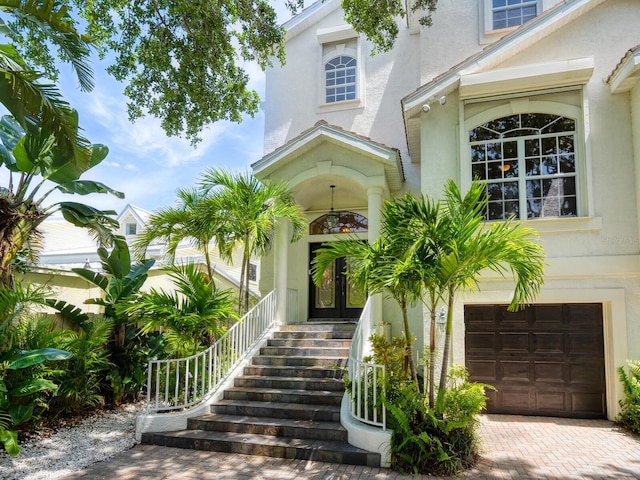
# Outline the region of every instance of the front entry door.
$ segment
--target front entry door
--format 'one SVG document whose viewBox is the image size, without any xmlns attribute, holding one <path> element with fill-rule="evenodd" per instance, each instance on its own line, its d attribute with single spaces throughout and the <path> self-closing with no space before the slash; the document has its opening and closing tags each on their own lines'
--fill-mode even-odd
<svg viewBox="0 0 640 480">
<path fill-rule="evenodd" d="M 352 285 L 345 274 L 348 268 L 348 261 L 344 258 L 339 258 L 325 271 L 321 285 L 317 287 L 309 276 L 310 293 L 309 298 L 309 319 L 358 319 L 361 313 L 366 299 L 366 293 Z M 310 244 L 310 262 L 315 258 L 316 251 L 322 244 Z"/>
</svg>

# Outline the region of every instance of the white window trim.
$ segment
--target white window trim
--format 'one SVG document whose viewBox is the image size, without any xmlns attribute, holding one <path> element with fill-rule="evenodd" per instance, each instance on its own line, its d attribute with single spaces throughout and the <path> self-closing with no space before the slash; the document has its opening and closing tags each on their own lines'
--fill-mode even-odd
<svg viewBox="0 0 640 480">
<path fill-rule="evenodd" d="M 318 95 L 318 113 L 324 113 L 336 111 L 349 110 L 364 107 L 364 63 L 362 59 L 362 43 L 358 33 L 349 25 L 341 26 L 317 30 L 317 36 L 320 49 L 322 50 L 325 44 L 337 42 L 344 40 L 346 44 L 350 40 L 356 40 L 356 48 L 345 48 L 343 55 L 352 56 L 356 61 L 356 99 L 329 103 L 326 102 L 326 85 L 325 64 L 330 60 L 337 56 L 333 53 L 322 55 L 316 78 L 320 79 Z"/>
<path fill-rule="evenodd" d="M 468 189 L 472 182 L 471 167 L 471 157 L 468 138 L 468 132 L 479 125 L 495 119 L 515 114 L 528 113 L 548 113 L 572 118 L 576 120 L 576 134 L 575 151 L 577 163 L 576 184 L 576 190 L 579 196 L 577 204 L 577 217 L 563 217 L 546 219 L 542 218 L 529 221 L 537 225 L 543 222 L 552 222 L 557 230 L 560 222 L 571 222 L 574 228 L 582 226 L 586 229 L 594 229 L 593 223 L 583 220 L 593 216 L 593 194 L 590 161 L 590 151 L 587 134 L 588 126 L 587 113 L 583 98 L 583 108 L 572 105 L 551 101 L 538 100 L 533 96 L 527 99 L 518 98 L 495 106 L 488 105 L 486 109 L 464 120 L 464 106 L 460 110 L 461 119 L 460 144 L 460 164 L 459 164 L 461 183 L 464 188 Z"/>
<path fill-rule="evenodd" d="M 500 29 L 493 29 L 493 15 L 492 0 L 479 0 L 479 40 L 480 44 L 487 44 L 495 41 L 519 27 L 519 26 Z M 543 0 L 537 0 L 537 15 L 539 16 L 544 10 Z"/>
</svg>

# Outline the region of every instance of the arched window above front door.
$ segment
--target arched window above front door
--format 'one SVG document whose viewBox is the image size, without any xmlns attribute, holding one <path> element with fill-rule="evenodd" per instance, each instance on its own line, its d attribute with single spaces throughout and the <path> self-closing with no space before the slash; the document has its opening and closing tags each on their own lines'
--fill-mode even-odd
<svg viewBox="0 0 640 480">
<path fill-rule="evenodd" d="M 366 233 L 368 230 L 368 222 L 367 218 L 357 213 L 349 211 L 337 211 L 320 216 L 310 223 L 309 230 L 310 235 L 332 234 L 345 233 Z"/>
</svg>

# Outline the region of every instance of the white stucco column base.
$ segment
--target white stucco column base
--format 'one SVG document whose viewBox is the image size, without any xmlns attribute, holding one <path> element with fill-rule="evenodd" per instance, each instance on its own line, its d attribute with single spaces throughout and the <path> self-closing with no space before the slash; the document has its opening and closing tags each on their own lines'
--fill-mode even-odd
<svg viewBox="0 0 640 480">
<path fill-rule="evenodd" d="M 369 426 L 355 420 L 350 414 L 349 410 L 350 398 L 346 392 L 342 400 L 340 417 L 342 426 L 348 431 L 348 443 L 356 447 L 372 452 L 381 454 L 381 462 L 380 467 L 389 468 L 391 459 L 391 441 L 392 431 Z"/>
</svg>

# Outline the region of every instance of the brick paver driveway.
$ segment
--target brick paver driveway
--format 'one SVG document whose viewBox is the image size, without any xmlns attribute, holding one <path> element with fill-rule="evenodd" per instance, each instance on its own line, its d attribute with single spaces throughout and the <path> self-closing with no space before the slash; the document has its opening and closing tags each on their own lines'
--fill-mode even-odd
<svg viewBox="0 0 640 480">
<path fill-rule="evenodd" d="M 583 420 L 497 415 L 482 416 L 481 432 L 483 437 L 482 459 L 474 469 L 465 472 L 457 478 L 492 479 L 640 479 L 640 437 L 623 432 L 610 422 L 602 420 Z M 88 480 L 110 479 L 237 480 L 282 480 L 297 479 L 326 480 L 421 479 L 436 479 L 428 476 L 404 476 L 390 470 L 313 462 L 183 450 L 164 447 L 140 445 L 105 462 L 96 464 L 67 478 Z"/>
</svg>

